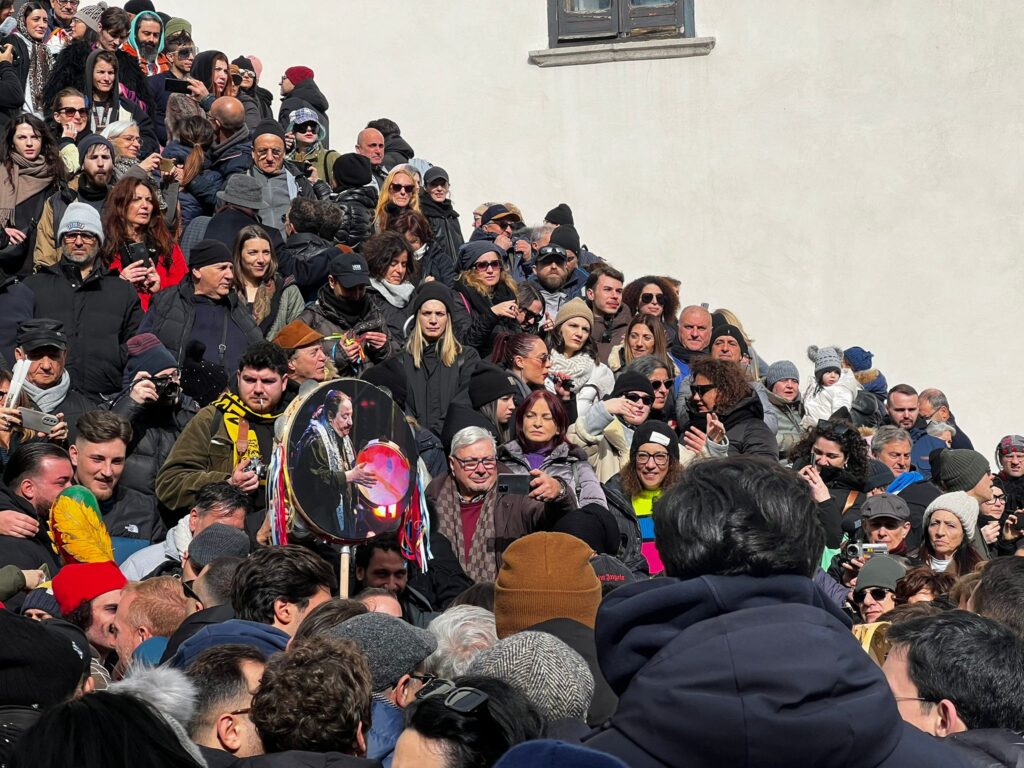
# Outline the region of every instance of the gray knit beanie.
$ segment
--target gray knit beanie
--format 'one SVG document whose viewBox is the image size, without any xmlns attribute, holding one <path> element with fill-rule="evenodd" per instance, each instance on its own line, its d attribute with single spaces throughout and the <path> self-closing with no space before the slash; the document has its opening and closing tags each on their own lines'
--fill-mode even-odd
<svg viewBox="0 0 1024 768">
<path fill-rule="evenodd" d="M 938 496 L 926 509 L 922 521 L 922 530 L 927 531 L 932 514 L 936 511 L 944 510 L 954 514 L 960 521 L 965 532 L 965 540 L 972 539 L 976 530 L 979 512 L 979 503 L 964 491 L 957 491 Z"/>
<path fill-rule="evenodd" d="M 81 21 L 95 33 L 99 35 L 100 29 L 99 27 L 101 14 L 108 8 L 107 3 L 102 1 L 97 4 L 83 7 L 80 7 L 73 17 Z"/>
<path fill-rule="evenodd" d="M 798 384 L 800 379 L 799 371 L 793 362 L 786 360 L 781 360 L 770 365 L 765 376 L 765 385 L 770 391 L 777 382 L 787 379 L 791 379 L 796 380 Z"/>
<path fill-rule="evenodd" d="M 823 373 L 833 369 L 836 373 L 841 372 L 841 364 L 843 353 L 839 347 L 834 346 L 820 347 L 812 345 L 807 348 L 807 354 L 809 359 L 814 362 L 815 368 L 815 377 L 819 376 Z"/>
<path fill-rule="evenodd" d="M 431 632 L 411 625 L 405 621 L 387 614 L 373 612 L 353 617 L 326 631 L 327 636 L 351 639 L 367 657 L 372 677 L 373 693 L 385 692 L 394 686 L 402 676 L 410 673 L 437 649 L 437 639 Z"/>
<path fill-rule="evenodd" d="M 947 449 L 942 452 L 939 473 L 939 478 L 944 488 L 950 491 L 968 491 L 975 487 L 982 478 L 991 471 L 988 460 L 979 452 L 968 449 Z"/>
<path fill-rule="evenodd" d="M 482 652 L 475 658 L 468 671 L 468 675 L 481 675 L 502 680 L 524 695 L 547 722 L 566 718 L 585 719 L 592 700 L 595 686 L 592 673 L 583 658 L 563 641 L 545 632 L 523 631 L 509 636 Z"/>
</svg>

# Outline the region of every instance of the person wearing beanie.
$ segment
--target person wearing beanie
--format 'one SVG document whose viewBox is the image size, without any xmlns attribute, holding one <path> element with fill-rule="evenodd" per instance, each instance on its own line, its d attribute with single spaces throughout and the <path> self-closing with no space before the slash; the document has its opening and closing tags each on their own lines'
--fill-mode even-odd
<svg viewBox="0 0 1024 768">
<path fill-rule="evenodd" d="M 359 153 L 347 153 L 338 156 L 332 169 L 333 179 L 336 191 L 329 196 L 330 202 L 342 207 L 347 214 L 335 234 L 335 239 L 338 243 L 353 248 L 359 247 L 375 232 L 373 222 L 379 196 L 377 187 L 374 185 L 373 166 L 369 158 Z M 449 280 L 445 283 L 450 287 L 453 281 Z"/>
<path fill-rule="evenodd" d="M 115 563 L 109 562 L 73 563 L 64 566 L 52 579 L 52 590 L 64 618 L 84 631 L 89 642 L 97 652 L 96 656 L 104 662 L 114 649 L 113 626 L 122 589 L 128 582 Z"/>
<path fill-rule="evenodd" d="M 368 158 L 355 153 L 346 153 L 339 155 L 335 162 L 332 174 L 336 191 L 367 186 L 372 180 L 372 166 Z"/>
<path fill-rule="evenodd" d="M 882 615 L 895 607 L 895 593 L 897 584 L 906 574 L 906 569 L 897 559 L 886 555 L 870 557 L 860 569 L 857 576 L 856 586 L 853 592 L 852 601 L 857 608 L 863 623 L 877 622 Z"/>
<path fill-rule="evenodd" d="M 970 573 L 983 558 L 971 544 L 977 531 L 979 505 L 976 499 L 963 490 L 941 494 L 926 508 L 922 522 L 925 535 L 916 558 L 936 572 L 947 572 L 959 576 Z"/>
<path fill-rule="evenodd" d="M 567 225 L 574 228 L 574 220 L 572 211 L 568 204 L 564 203 L 560 203 L 548 212 L 544 219 L 545 223 L 557 226 Z"/>
<path fill-rule="evenodd" d="M 420 192 L 420 211 L 426 218 L 433 236 L 432 248 L 437 249 L 452 265 L 456 262 L 460 249 L 465 242 L 459 222 L 459 215 L 454 208 L 450 195 L 450 179 L 447 171 L 439 166 L 433 166 L 424 173 L 422 188 Z M 522 259 L 522 253 L 515 253 Z"/>
<path fill-rule="evenodd" d="M 804 429 L 802 424 L 804 409 L 799 387 L 799 371 L 793 362 L 781 359 L 768 367 L 764 381 L 767 394 L 767 403 L 766 412 L 772 412 L 778 425 L 776 437 L 778 443 L 780 460 L 784 460 L 798 443 L 802 437 Z"/>
<path fill-rule="evenodd" d="M 295 198 L 318 200 L 318 192 L 305 173 L 302 165 L 289 159 L 286 150 L 285 129 L 274 119 L 265 119 L 258 122 L 253 131 L 252 165 L 247 174 L 258 181 L 267 207 L 260 212 L 261 220 L 269 223 L 284 237 L 288 236 L 287 225 L 284 220 Z M 321 190 L 325 197 L 329 190 L 325 185 Z M 319 175 L 321 180 L 326 177 Z"/>
<path fill-rule="evenodd" d="M 328 111 L 329 105 L 328 101 L 316 83 L 314 71 L 306 66 L 293 66 L 286 69 L 280 85 L 281 104 L 278 115 L 278 122 L 287 129 L 291 120 L 292 113 L 300 109 L 310 109 L 316 113 L 318 126 L 321 132 L 321 143 L 324 148 L 330 146 Z"/>
<path fill-rule="evenodd" d="M 232 60 L 229 68 L 232 79 L 236 86 L 236 96 L 244 105 L 246 113 L 246 123 L 251 129 L 261 121 L 274 119 L 272 107 L 273 96 L 267 89 L 259 87 L 259 77 L 251 57 L 240 56 Z"/>
<path fill-rule="evenodd" d="M 524 631 L 545 632 L 561 640 L 584 659 L 594 679 L 594 695 L 585 720 L 592 726 L 601 723 L 614 712 L 616 701 L 597 663 L 593 629 L 602 594 L 601 583 L 589 562 L 592 552 L 589 546 L 574 537 L 560 533 L 536 532 L 509 544 L 495 583 L 494 613 L 498 638 L 503 639 Z"/>
<path fill-rule="evenodd" d="M 836 412 L 843 408 L 852 411 L 857 394 L 862 388 L 855 378 L 852 369 L 842 368 L 842 350 L 838 347 L 819 347 L 812 345 L 807 348 L 807 356 L 814 364 L 814 378 L 805 391 L 803 399 L 804 408 L 803 427 L 815 426 L 820 420 L 827 420 Z"/>
<path fill-rule="evenodd" d="M 459 302 L 469 308 L 470 326 L 461 339 L 484 357 L 488 356 L 492 350 L 494 338 L 501 333 L 514 333 L 519 330 L 518 319 L 517 286 L 506 266 L 506 254 L 496 242 L 483 239 L 472 239 L 459 248 L 455 265 L 458 276 L 453 289 L 460 294 Z"/>
<path fill-rule="evenodd" d="M 51 706 L 71 699 L 75 694 L 80 692 L 89 651 L 81 635 L 70 630 L 66 634 L 51 627 L 51 622 L 37 621 L 0 609 L 0 637 L 4 638 L 0 646 L 0 705 L 3 709 L 3 731 L 8 745 L 0 749 L 0 756 L 7 754 L 10 741 L 15 740 L 19 731 L 37 718 L 40 712 Z"/>
<path fill-rule="evenodd" d="M 995 450 L 995 460 L 1000 469 L 994 480 L 994 485 L 1005 492 L 1004 507 L 1004 516 L 1019 509 L 1024 508 L 1024 435 L 1011 434 L 1003 437 L 998 443 Z"/>
<path fill-rule="evenodd" d="M 354 617 L 328 630 L 326 634 L 330 638 L 351 640 L 367 658 L 372 682 L 372 725 L 366 736 L 367 758 L 389 762 L 404 726 L 404 709 L 416 701 L 416 693 L 423 688 L 424 662 L 437 648 L 437 638 L 428 630 L 413 626 L 401 619 L 380 612 L 371 612 Z"/>
<path fill-rule="evenodd" d="M 155 295 L 140 331 L 155 334 L 179 362 L 186 359 L 186 345 L 199 343 L 203 348 L 202 359 L 227 371 L 237 371 L 242 352 L 251 344 L 263 340 L 263 334 L 235 290 L 231 251 L 219 239 L 204 239 L 194 245 L 187 254 L 190 279 L 184 280 L 172 289 L 163 291 Z"/>
<path fill-rule="evenodd" d="M 501 368 L 481 361 L 471 376 L 469 388 L 470 408 L 457 403 L 451 405 L 445 419 L 444 428 L 441 438 L 446 450 L 450 450 L 451 440 L 458 431 L 467 426 L 480 426 L 490 431 L 499 445 L 513 439 L 513 418 L 516 406 L 514 397 L 520 392 L 514 376 Z"/>
<path fill-rule="evenodd" d="M 565 243 L 578 246 L 578 234 L 574 239 L 575 230 L 566 225 L 551 229 L 543 228 L 535 230 L 534 239 L 531 243 L 532 259 L 532 272 L 524 270 L 522 275 L 516 274 L 517 279 L 527 279 L 539 285 L 547 314 L 554 317 L 563 304 L 572 299 L 584 296 L 584 288 L 589 274 L 578 266 L 578 251 L 568 251 Z"/>
<path fill-rule="evenodd" d="M 737 326 L 725 322 L 714 326 L 711 335 L 709 353 L 713 359 L 726 360 L 737 363 L 742 363 L 749 354 L 749 349 L 747 341 L 743 333 Z"/>
<path fill-rule="evenodd" d="M 553 729 L 568 735 L 574 723 L 578 723 L 578 731 L 585 733 L 590 731 L 584 722 L 593 699 L 594 679 L 584 659 L 561 640 L 545 632 L 523 631 L 507 637 L 477 654 L 466 674 L 492 677 L 503 681 L 524 695 L 537 710 L 548 725 L 546 733 L 554 736 Z"/>
<path fill-rule="evenodd" d="M 59 619 L 63 617 L 60 607 L 50 588 L 38 587 L 29 591 L 22 602 L 19 613 L 24 616 L 39 621 L 50 619 Z"/>
<path fill-rule="evenodd" d="M 60 263 L 42 268 L 23 282 L 35 296 L 35 317 L 53 319 L 63 324 L 67 339 L 67 369 L 74 386 L 88 396 L 94 398 L 108 397 L 120 391 L 125 360 L 125 343 L 136 331 L 143 317 L 139 296 L 132 284 L 106 269 L 100 261 L 100 249 L 104 240 L 100 218 L 95 208 L 82 202 L 72 202 L 66 209 L 57 230 L 61 256 Z"/>
<path fill-rule="evenodd" d="M 941 460 L 938 472 L 938 484 L 945 492 L 963 491 L 972 496 L 979 504 L 991 499 L 991 491 L 993 483 L 991 468 L 987 459 L 977 451 L 965 449 L 946 449 L 941 451 Z"/>
</svg>

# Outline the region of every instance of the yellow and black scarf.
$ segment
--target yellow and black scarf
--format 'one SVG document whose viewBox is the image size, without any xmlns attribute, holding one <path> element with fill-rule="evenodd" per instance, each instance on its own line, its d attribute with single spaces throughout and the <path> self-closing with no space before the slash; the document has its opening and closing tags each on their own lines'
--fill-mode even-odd
<svg viewBox="0 0 1024 768">
<path fill-rule="evenodd" d="M 256 432 L 249 428 L 250 424 L 272 424 L 282 414 L 258 414 L 250 410 L 238 395 L 228 392 L 212 404 L 223 413 L 224 424 L 235 449 L 234 462 L 235 466 L 243 459 L 262 458 Z"/>
</svg>

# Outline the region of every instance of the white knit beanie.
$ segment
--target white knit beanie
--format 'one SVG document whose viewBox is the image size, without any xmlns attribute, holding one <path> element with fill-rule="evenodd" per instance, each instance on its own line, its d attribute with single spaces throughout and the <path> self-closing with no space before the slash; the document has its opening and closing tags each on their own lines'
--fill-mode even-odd
<svg viewBox="0 0 1024 768">
<path fill-rule="evenodd" d="M 927 531 L 933 512 L 941 510 L 947 511 L 953 514 L 960 520 L 965 532 L 965 540 L 972 539 L 976 531 L 979 512 L 979 505 L 976 499 L 970 496 L 965 491 L 958 491 L 940 495 L 926 508 L 922 523 L 923 529 Z"/>
</svg>

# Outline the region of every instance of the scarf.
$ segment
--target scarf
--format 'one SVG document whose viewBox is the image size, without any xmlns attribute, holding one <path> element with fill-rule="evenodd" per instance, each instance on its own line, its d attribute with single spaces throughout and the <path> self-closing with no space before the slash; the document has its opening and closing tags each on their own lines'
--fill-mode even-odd
<svg viewBox="0 0 1024 768">
<path fill-rule="evenodd" d="M 385 281 L 381 281 L 371 277 L 370 282 L 371 286 L 392 306 L 396 308 L 401 309 L 407 306 L 415 286 L 409 282 L 404 282 L 396 286 Z"/>
<path fill-rule="evenodd" d="M 18 27 L 20 34 L 29 50 L 29 71 L 28 80 L 33 108 L 39 113 L 45 112 L 43 96 L 43 89 L 49 77 L 54 58 L 53 54 L 44 42 L 37 41 L 30 37 L 23 16 L 19 22 Z"/>
<path fill-rule="evenodd" d="M 0 169 L 0 226 L 8 226 L 13 222 L 15 209 L 18 205 L 50 187 L 53 181 L 53 175 L 45 160 L 41 155 L 30 161 L 14 151 L 10 156 L 12 165 L 9 174 Z"/>
<path fill-rule="evenodd" d="M 467 575 L 476 582 L 493 581 L 497 575 L 497 563 L 494 557 L 496 532 L 495 525 L 495 516 L 497 496 L 496 490 L 493 488 L 485 494 L 477 526 L 468 548 L 469 554 L 468 559 L 461 564 Z M 451 542 L 458 558 L 461 562 L 467 549 L 461 519 L 461 501 L 455 481 L 452 477 L 448 477 L 442 485 L 437 502 L 437 511 L 441 531 Z"/>
<path fill-rule="evenodd" d="M 257 288 L 256 294 L 250 306 L 251 313 L 257 325 L 261 325 L 269 314 L 272 308 L 273 300 L 276 290 L 276 280 L 262 281 Z"/>
<path fill-rule="evenodd" d="M 367 306 L 365 298 L 359 302 L 354 302 L 338 298 L 334 294 L 329 285 L 322 285 L 318 293 L 317 303 L 320 307 L 326 319 L 343 328 L 354 328 L 364 317 Z"/>
<path fill-rule="evenodd" d="M 554 350 L 551 350 L 551 373 L 561 374 L 567 376 L 574 382 L 576 391 L 589 380 L 596 365 L 595 360 L 586 354 L 578 353 L 569 358 Z"/>
<path fill-rule="evenodd" d="M 238 395 L 227 391 L 217 400 L 213 403 L 215 408 L 224 414 L 223 422 L 234 447 L 234 464 L 237 465 L 241 460 L 261 457 L 257 434 L 255 430 L 249 429 L 248 423 L 253 422 L 259 424 L 273 424 L 280 414 L 270 415 L 253 413 L 244 403 Z M 239 445 L 239 434 L 245 433 L 244 447 Z"/>
<path fill-rule="evenodd" d="M 65 399 L 70 389 L 70 375 L 65 369 L 59 382 L 54 386 L 48 389 L 42 389 L 26 380 L 23 385 L 23 389 L 29 396 L 38 409 L 47 414 L 55 413 L 57 409 Z"/>
<path fill-rule="evenodd" d="M 326 450 L 329 468 L 332 472 L 341 473 L 351 469 L 355 463 L 355 456 L 351 441 L 348 437 L 343 438 L 344 455 L 338 445 L 337 433 L 324 422 L 325 416 L 321 415 L 310 420 L 310 426 Z"/>
</svg>

